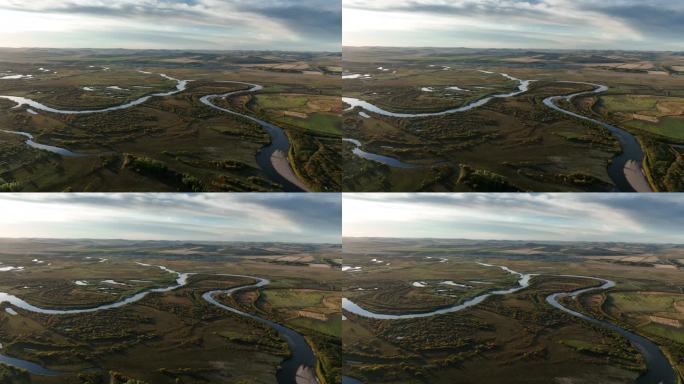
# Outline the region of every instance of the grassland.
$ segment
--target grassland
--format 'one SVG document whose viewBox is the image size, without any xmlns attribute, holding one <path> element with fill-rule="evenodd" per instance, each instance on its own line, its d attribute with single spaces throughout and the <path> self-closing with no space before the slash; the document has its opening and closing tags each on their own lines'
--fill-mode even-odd
<svg viewBox="0 0 684 384">
<path fill-rule="evenodd" d="M 593 308 L 598 312 L 658 342 L 675 363 L 680 373 L 684 372 L 684 352 L 682 348 L 684 344 L 684 292 L 672 290 L 667 292 L 648 290 L 624 291 L 616 292 L 600 298 L 602 304 L 601 308 Z"/>
<path fill-rule="evenodd" d="M 340 96 L 339 77 L 324 68 L 339 62 L 339 54 L 295 54 L 259 52 L 252 55 L 234 52 L 192 55 L 194 60 L 172 60 L 187 57 L 187 52 L 168 52 L 63 50 L 3 50 L 0 72 L 32 74 L 33 78 L 0 80 L 0 94 L 27 97 L 56 108 L 73 109 L 96 109 L 121 104 L 147 94 L 174 90 L 176 83 L 157 75 L 161 73 L 180 79 L 191 80 L 186 91 L 171 96 L 153 98 L 135 107 L 101 114 L 65 115 L 44 112 L 32 113 L 24 106 L 13 110 L 14 103 L 0 99 L 0 128 L 31 133 L 39 143 L 64 147 L 90 156 L 77 158 L 66 158 L 27 147 L 16 135 L 1 133 L 0 177 L 15 190 L 31 191 L 278 191 L 283 187 L 272 182 L 257 164 L 255 157 L 261 148 L 270 143 L 269 135 L 255 123 L 210 108 L 199 101 L 200 96 L 243 89 L 248 86 L 219 82 L 225 80 L 257 83 L 264 86 L 263 97 L 271 100 L 272 104 L 242 111 L 274 122 L 284 128 L 290 142 L 289 160 L 294 171 L 310 189 L 318 191 L 335 191 L 340 189 L 339 142 L 340 130 L 339 107 L 332 106 L 331 99 Z M 287 117 L 274 106 L 291 104 L 290 99 L 309 99 L 306 119 Z M 288 63 L 306 61 L 304 69 L 283 70 L 258 66 L 257 63 Z M 131 165 L 130 158 L 149 160 L 159 163 L 152 173 Z M 226 103 L 240 104 L 242 98 L 238 97 Z"/>
<path fill-rule="evenodd" d="M 359 116 L 359 107 L 343 114 L 345 136 L 360 140 L 365 151 L 395 158 L 417 166 L 413 168 L 396 168 L 353 156 L 351 144 L 345 144 L 343 189 L 350 191 L 606 191 L 614 188 L 606 167 L 620 150 L 618 141 L 603 127 L 551 111 L 541 101 L 546 97 L 594 89 L 590 86 L 562 83 L 557 81 L 581 81 L 608 85 L 609 90 L 601 95 L 575 98 L 570 107 L 578 113 L 612 123 L 635 135 L 646 153 L 644 168 L 654 189 L 662 191 L 682 191 L 684 177 L 682 153 L 683 112 L 684 78 L 670 66 L 683 60 L 681 55 L 625 52 L 538 51 L 503 50 L 358 48 L 344 47 L 343 65 L 347 74 L 364 74 L 360 77 L 343 79 L 343 96 L 360 98 L 392 112 L 413 113 L 433 112 L 459 107 L 486 96 L 514 91 L 518 85 L 497 73 L 506 73 L 520 79 L 536 80 L 527 92 L 511 98 L 496 99 L 483 106 L 461 113 L 430 117 L 394 118 L 364 111 L 369 117 Z M 606 65 L 606 58 L 625 65 Z M 648 69 L 633 64 L 649 62 Z"/>
<path fill-rule="evenodd" d="M 220 276 L 216 273 L 246 274 L 266 277 L 273 282 L 273 296 L 264 295 L 254 307 L 249 299 L 259 297 L 260 290 L 248 290 L 237 295 L 237 304 L 252 313 L 281 322 L 296 329 L 305 336 L 316 350 L 321 382 L 332 384 L 341 373 L 339 331 L 328 319 L 339 318 L 339 269 L 334 268 L 340 258 L 339 247 L 302 244 L 252 243 L 188 243 L 164 242 L 16 240 L 3 240 L 0 249 L 0 260 L 3 266 L 23 266 L 24 270 L 2 272 L 0 291 L 12 293 L 31 303 L 47 307 L 69 307 L 90 306 L 110 302 L 151 286 L 166 286 L 173 276 L 158 269 L 141 267 L 134 262 L 166 266 L 174 270 L 196 273 L 185 287 L 162 294 L 152 294 L 140 301 L 118 309 L 85 314 L 63 315 L 44 315 L 17 309 L 15 316 L 6 311 L 7 304 L 0 305 L 0 342 L 4 345 L 0 353 L 35 362 L 64 374 L 57 377 L 30 375 L 31 383 L 125 383 L 134 380 L 149 383 L 199 383 L 203 382 L 276 383 L 275 373 L 282 360 L 290 354 L 287 345 L 273 329 L 260 322 L 222 310 L 205 302 L 201 297 L 203 292 L 251 283 L 251 279 Z M 17 383 L 27 379 L 28 374 L 2 366 L 0 376 Z M 311 300 L 290 308 L 293 295 L 311 291 Z M 316 320 L 312 317 L 325 317 L 326 321 L 297 324 L 301 320 Z M 102 280 L 112 280 L 127 286 L 107 284 Z"/>
<path fill-rule="evenodd" d="M 339 281 L 327 281 L 322 279 L 317 281 L 307 281 L 303 284 L 289 279 L 283 279 L 257 294 L 247 291 L 233 302 L 247 311 L 266 314 L 271 318 L 305 335 L 317 352 L 319 357 L 317 370 L 322 383 L 339 383 L 341 379 L 341 333 L 342 329 L 340 308 L 341 290 L 334 288 Z M 330 278 L 340 270 L 326 270 L 322 275 Z M 295 284 L 307 287 L 303 289 L 295 288 Z"/>
<path fill-rule="evenodd" d="M 306 95 L 299 95 L 295 94 L 289 95 L 275 95 L 263 94 L 265 95 L 256 96 L 253 101 L 255 110 L 266 111 L 266 116 L 273 117 L 272 121 L 276 121 L 285 125 L 291 125 L 302 129 L 340 137 L 341 133 L 341 121 L 338 116 L 341 111 L 341 105 L 339 97 Z"/>
<path fill-rule="evenodd" d="M 617 281 L 617 286 L 606 293 L 589 293 L 569 303 L 574 309 L 624 326 L 656 342 L 680 371 L 684 346 L 680 338 L 684 333 L 680 328 L 664 325 L 662 318 L 680 318 L 681 285 L 684 281 L 676 261 L 684 252 L 682 246 L 657 246 L 646 244 L 487 241 L 419 239 L 376 239 L 344 238 L 344 264 L 361 269 L 345 271 L 344 295 L 365 308 L 382 313 L 426 312 L 448 304 L 456 304 L 485 290 L 514 287 L 514 277 L 497 268 L 487 268 L 477 265 L 476 261 L 508 266 L 516 271 L 539 274 L 532 278 L 530 287 L 510 295 L 490 297 L 480 304 L 459 312 L 424 318 L 396 320 L 375 320 L 344 312 L 343 341 L 346 374 L 367 383 L 476 383 L 481 382 L 536 383 L 563 382 L 584 383 L 633 381 L 644 368 L 642 357 L 634 347 L 620 335 L 588 322 L 580 321 L 550 306 L 545 299 L 550 293 L 573 290 L 596 285 L 594 281 L 553 275 L 570 274 L 608 278 Z M 466 288 L 441 285 L 446 280 L 471 286 Z M 415 281 L 425 282 L 425 287 L 412 286 Z M 407 290 L 420 292 L 407 298 Z M 643 321 L 650 316 L 656 316 L 655 321 Z M 598 300 L 597 296 L 611 298 Z"/>
</svg>

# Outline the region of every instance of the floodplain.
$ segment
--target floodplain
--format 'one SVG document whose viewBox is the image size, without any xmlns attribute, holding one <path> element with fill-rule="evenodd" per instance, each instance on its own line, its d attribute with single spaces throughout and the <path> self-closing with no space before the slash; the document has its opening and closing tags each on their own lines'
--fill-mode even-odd
<svg viewBox="0 0 684 384">
<path fill-rule="evenodd" d="M 192 191 L 339 191 L 341 178 L 340 157 L 341 148 L 340 53 L 209 51 L 200 52 L 147 50 L 31 49 L 1 49 L 0 54 L 0 191 Z"/>
<path fill-rule="evenodd" d="M 684 297 L 683 286 L 684 248 L 680 245 L 664 245 L 627 243 L 371 238 L 344 238 L 343 330 L 344 372 L 350 383 L 470 383 L 493 382 L 518 383 L 680 383 L 684 373 Z"/>
<path fill-rule="evenodd" d="M 341 353 L 340 274 L 341 254 L 339 245 L 279 243 L 16 239 L 1 239 L 0 246 L 0 381 L 15 383 L 202 383 L 208 382 L 313 384 L 339 382 Z"/>
<path fill-rule="evenodd" d="M 664 52 L 504 49 L 343 47 L 344 149 L 343 191 L 535 191 L 539 192 L 568 191 L 586 192 L 611 191 L 682 191 L 684 178 L 684 56 L 678 53 Z"/>
</svg>

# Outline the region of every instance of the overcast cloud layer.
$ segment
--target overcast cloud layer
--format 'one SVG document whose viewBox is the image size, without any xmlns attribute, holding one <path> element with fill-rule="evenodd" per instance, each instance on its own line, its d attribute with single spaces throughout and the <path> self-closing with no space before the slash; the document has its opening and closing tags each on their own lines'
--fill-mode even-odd
<svg viewBox="0 0 684 384">
<path fill-rule="evenodd" d="M 49 238 L 85 238 L 154 240 L 258 241 L 270 241 L 332 243 L 339 243 L 341 231 L 341 194 L 286 194 L 282 193 L 198 194 L 28 194 L 0 194 L 0 237 Z"/>
<path fill-rule="evenodd" d="M 0 47 L 111 48 L 202 49 L 265 49 L 319 51 L 339 51 L 341 42 L 341 0 L 265 0 L 255 1 L 233 0 L 1 0 L 0 6 Z"/>
<path fill-rule="evenodd" d="M 596 49 L 662 50 L 684 50 L 684 0 L 613 0 L 607 1 L 585 0 L 343 0 L 344 14 L 344 44 L 352 46 L 418 46 L 441 47 L 509 48 Z"/>
<path fill-rule="evenodd" d="M 446 238 L 505 240 L 597 241 L 615 241 L 657 243 L 684 243 L 682 236 L 684 225 L 684 194 L 469 194 L 343 194 L 343 235 L 353 237 Z"/>
</svg>

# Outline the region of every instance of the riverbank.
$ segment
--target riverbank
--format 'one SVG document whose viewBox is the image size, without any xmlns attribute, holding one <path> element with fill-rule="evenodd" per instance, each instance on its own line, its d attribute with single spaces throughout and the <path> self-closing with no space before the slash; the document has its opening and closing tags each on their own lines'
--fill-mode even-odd
<svg viewBox="0 0 684 384">
<path fill-rule="evenodd" d="M 635 160 L 628 160 L 625 164 L 624 168 L 624 172 L 627 179 L 630 184 L 636 192 L 653 192 L 653 190 L 647 179 L 644 171 L 642 167 L 637 164 Z"/>
<path fill-rule="evenodd" d="M 261 85 L 236 81 L 221 81 L 221 83 L 227 83 L 240 84 L 250 86 L 250 89 L 233 91 L 221 94 L 214 94 L 206 95 L 200 98 L 200 102 L 214 109 L 247 119 L 258 124 L 267 131 L 271 138 L 271 142 L 260 150 L 256 156 L 257 163 L 272 181 L 283 185 L 285 192 L 292 192 L 307 191 L 306 186 L 297 177 L 291 168 L 289 161 L 285 155 L 286 166 L 280 158 L 274 156 L 277 151 L 285 153 L 289 153 L 290 147 L 289 139 L 282 128 L 252 116 L 247 115 L 225 108 L 219 106 L 213 103 L 212 99 L 223 99 L 229 97 L 242 95 L 259 91 L 263 89 Z M 296 180 L 296 183 L 291 180 Z"/>
<path fill-rule="evenodd" d="M 639 376 L 634 384 L 678 384 L 679 379 L 674 367 L 666 357 L 657 345 L 647 338 L 632 332 L 613 323 L 603 320 L 599 320 L 568 308 L 560 303 L 560 299 L 567 297 L 572 298 L 576 298 L 581 295 L 589 292 L 607 290 L 616 286 L 615 282 L 611 280 L 596 277 L 572 275 L 560 275 L 557 277 L 565 277 L 586 279 L 598 281 L 603 285 L 576 290 L 571 292 L 559 292 L 547 296 L 546 301 L 552 306 L 580 319 L 588 321 L 618 333 L 629 340 L 629 341 L 642 355 L 646 364 L 646 371 Z"/>
<path fill-rule="evenodd" d="M 303 191 L 308 192 L 312 192 L 295 174 L 292 168 L 289 160 L 285 153 L 281 150 L 275 150 L 271 156 L 271 162 L 276 171 L 286 179 L 290 182 L 298 187 Z"/>
<path fill-rule="evenodd" d="M 595 88 L 593 90 L 577 92 L 569 95 L 548 96 L 543 100 L 543 104 L 552 109 L 569 116 L 597 124 L 609 130 L 614 137 L 620 142 L 621 152 L 614 156 L 612 160 L 608 165 L 608 174 L 618 190 L 628 192 L 634 191 L 641 192 L 650 192 L 652 189 L 641 166 L 644 157 L 642 148 L 634 136 L 625 130 L 602 121 L 588 117 L 572 112 L 560 107 L 556 102 L 563 101 L 569 102 L 578 96 L 599 94 L 608 91 L 608 86 L 596 83 L 558 80 L 551 83 L 587 85 Z M 531 83 L 537 80 L 524 80 L 516 78 L 505 73 L 498 74 L 519 83 L 516 91 L 507 93 L 491 95 L 474 101 L 460 107 L 432 113 L 404 113 L 388 111 L 361 99 L 350 97 L 343 97 L 343 103 L 349 106 L 344 111 L 349 111 L 359 108 L 368 112 L 384 116 L 407 119 L 412 118 L 441 116 L 463 112 L 486 105 L 492 100 L 498 98 L 509 98 L 528 92 Z M 362 143 L 355 139 L 344 139 L 354 145 L 353 154 L 359 157 L 378 162 L 394 168 L 411 168 L 397 159 L 366 152 L 361 150 Z"/>
<path fill-rule="evenodd" d="M 36 149 L 43 150 L 49 152 L 58 154 L 65 157 L 77 157 L 90 156 L 87 154 L 73 152 L 65 148 L 47 145 L 35 142 L 32 134 L 26 132 L 5 130 L 0 130 L 2 132 L 10 134 L 18 135 L 22 136 L 26 138 L 25 143 L 29 146 Z"/>
<path fill-rule="evenodd" d="M 205 292 L 201 297 L 210 304 L 239 315 L 259 321 L 273 328 L 288 344 L 291 354 L 282 363 L 276 375 L 279 384 L 319 384 L 318 380 L 315 376 L 313 369 L 316 365 L 316 357 L 312 348 L 304 336 L 290 328 L 284 326 L 273 321 L 254 314 L 248 313 L 222 303 L 216 299 L 216 295 L 226 295 L 231 296 L 235 293 L 247 289 L 254 289 L 263 287 L 269 284 L 269 280 L 258 277 L 239 275 L 222 274 L 222 276 L 250 278 L 256 280 L 256 283 L 244 285 L 225 290 L 216 290 Z M 311 379 L 315 381 L 306 381 Z"/>
<path fill-rule="evenodd" d="M 391 314 L 381 313 L 376 313 L 363 308 L 349 299 L 343 297 L 342 302 L 342 308 L 347 311 L 356 315 L 364 317 L 382 320 L 390 320 L 413 319 L 431 317 L 437 315 L 458 312 L 479 304 L 491 296 L 500 295 L 506 295 L 514 293 L 529 287 L 531 278 L 537 275 L 531 274 L 526 274 L 515 271 L 505 266 L 500 266 L 478 262 L 478 264 L 484 267 L 494 267 L 499 268 L 508 273 L 518 275 L 519 279 L 516 286 L 511 288 L 505 289 L 492 290 L 464 301 L 455 305 L 436 309 L 432 311 L 421 313 Z"/>
</svg>

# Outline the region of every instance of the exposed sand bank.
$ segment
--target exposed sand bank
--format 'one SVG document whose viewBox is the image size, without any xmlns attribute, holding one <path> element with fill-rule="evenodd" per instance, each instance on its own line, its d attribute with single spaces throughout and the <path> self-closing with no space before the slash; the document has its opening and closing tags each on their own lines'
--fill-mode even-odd
<svg viewBox="0 0 684 384">
<path fill-rule="evenodd" d="M 630 185 L 634 188 L 636 192 L 653 192 L 653 191 L 640 165 L 636 161 L 632 160 L 628 160 L 625 165 L 624 170 L 625 175 Z"/>
<path fill-rule="evenodd" d="M 291 167 L 288 159 L 285 153 L 281 150 L 277 150 L 273 152 L 271 157 L 271 161 L 276 171 L 286 179 L 303 190 L 307 192 L 311 192 L 309 188 L 303 183 L 298 179 Z"/>
</svg>

